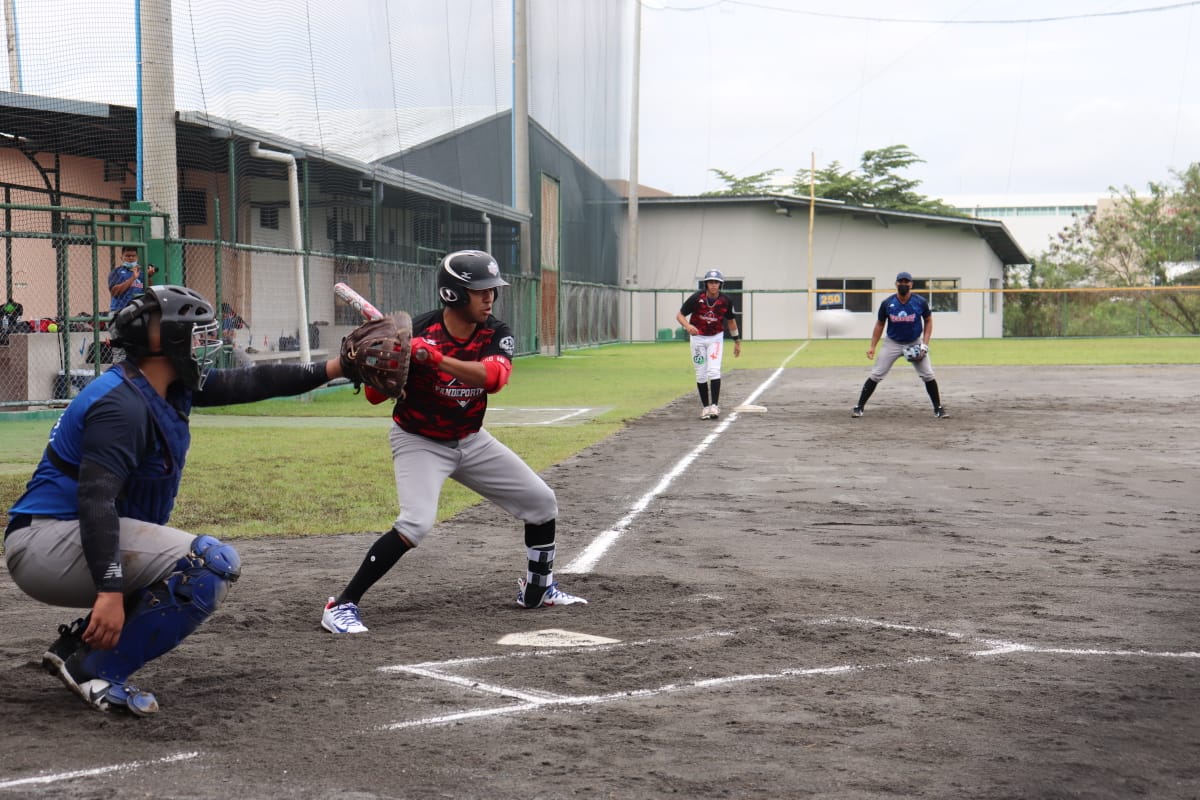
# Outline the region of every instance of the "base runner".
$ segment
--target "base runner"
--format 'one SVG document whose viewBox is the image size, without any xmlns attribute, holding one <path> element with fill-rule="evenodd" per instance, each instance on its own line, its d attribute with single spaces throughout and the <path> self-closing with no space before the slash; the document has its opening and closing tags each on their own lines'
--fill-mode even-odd
<svg viewBox="0 0 1200 800">
<path fill-rule="evenodd" d="M 690 335 L 690 344 L 698 392 L 702 407 L 700 419 L 717 419 L 720 413 L 719 406 L 724 335 L 727 329 L 734 342 L 734 356 L 740 357 L 741 342 L 732 299 L 721 291 L 724 281 L 723 275 L 718 269 L 708 270 L 704 277 L 705 289 L 694 293 L 687 298 L 675 318 Z"/>
</svg>

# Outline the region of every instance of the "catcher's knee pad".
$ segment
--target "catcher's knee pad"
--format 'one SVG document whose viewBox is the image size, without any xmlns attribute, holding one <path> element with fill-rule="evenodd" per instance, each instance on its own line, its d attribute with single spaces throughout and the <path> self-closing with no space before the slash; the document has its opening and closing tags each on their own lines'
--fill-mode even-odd
<svg viewBox="0 0 1200 800">
<path fill-rule="evenodd" d="M 210 536 L 200 536 L 194 541 L 190 552 L 176 564 L 176 570 L 163 580 L 144 588 L 132 596 L 134 606 L 127 610 L 126 622 L 116 646 L 109 650 L 88 650 L 81 655 L 80 663 L 86 675 L 124 684 L 131 674 L 146 663 L 168 652 L 199 627 L 217 608 L 227 594 L 228 586 L 240 576 L 240 558 L 235 549 Z"/>
<path fill-rule="evenodd" d="M 190 553 L 177 564 L 177 572 L 168 578 L 168 584 L 172 579 L 177 581 L 175 586 L 177 594 L 192 605 L 192 616 L 200 615 L 197 625 L 214 612 L 226 596 L 229 585 L 240 577 L 240 556 L 232 546 L 221 542 L 214 537 L 205 535 L 194 540 Z"/>
</svg>

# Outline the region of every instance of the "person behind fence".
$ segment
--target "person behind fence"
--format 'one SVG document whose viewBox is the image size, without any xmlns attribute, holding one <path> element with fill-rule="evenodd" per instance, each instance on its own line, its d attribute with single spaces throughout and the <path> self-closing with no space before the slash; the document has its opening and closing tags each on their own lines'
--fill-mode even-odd
<svg viewBox="0 0 1200 800">
<path fill-rule="evenodd" d="M 132 246 L 124 246 L 121 250 L 122 262 L 112 269 L 108 277 L 108 286 L 110 293 L 110 313 L 114 314 L 126 306 L 136 297 L 142 294 L 145 289 L 141 267 L 138 263 L 138 249 Z M 146 271 L 147 280 L 156 273 L 156 268 L 151 264 Z"/>
<path fill-rule="evenodd" d="M 500 287 L 509 285 L 500 276 L 498 263 L 485 251 L 468 250 L 449 253 L 438 268 L 437 288 L 442 307 L 417 316 L 412 322 L 411 363 L 402 397 L 393 405 L 389 438 L 400 511 L 391 528 L 372 544 L 352 579 L 336 597 L 330 597 L 322 613 L 321 626 L 335 635 L 367 633 L 358 605 L 363 595 L 391 569 L 405 553 L 423 543 L 436 521 L 439 494 L 446 479 L 452 478 L 491 501 L 523 523 L 527 571 L 518 581 L 516 605 L 529 609 L 587 603 L 585 599 L 561 590 L 555 578 L 557 496 L 534 470 L 482 426 L 489 394 L 498 392 L 507 384 L 516 343 L 508 325 L 490 314 Z M 364 393 L 369 402 L 379 403 L 389 398 L 368 386 Z M 354 365 L 342 372 L 351 377 Z"/>
<path fill-rule="evenodd" d="M 928 349 L 933 329 L 932 312 L 927 299 L 912 292 L 912 274 L 903 270 L 896 277 L 896 293 L 881 301 L 866 356 L 874 360 L 877 346 L 886 329 L 886 337 L 880 354 L 862 387 L 857 404 L 852 409 L 852 417 L 859 418 L 863 416 L 866 403 L 898 358 L 903 356 L 910 362 L 923 382 L 932 404 L 935 418 L 944 418 L 949 416 L 942 404 Z"/>
<path fill-rule="evenodd" d="M 343 375 L 338 357 L 325 362 L 220 370 L 210 368 L 221 344 L 214 307 L 197 292 L 182 286 L 153 286 L 122 309 L 111 322 L 112 338 L 127 356 L 86 386 L 53 425 L 45 451 L 22 495 L 10 509 L 3 547 L 9 574 L 20 589 L 38 602 L 91 612 L 58 628 L 59 635 L 43 655 L 42 666 L 92 708 L 143 716 L 159 710 L 155 696 L 129 682 L 138 668 L 170 651 L 215 612 L 242 569 L 236 549 L 212 535 L 197 535 L 169 526 L 190 444 L 189 413 L 193 407 L 233 404 L 304 393 Z"/>
<path fill-rule="evenodd" d="M 220 306 L 221 310 L 221 330 L 222 340 L 227 350 L 231 355 L 235 366 L 248 366 L 253 363 L 248 357 L 245 350 L 238 344 L 235 331 L 247 328 L 246 322 L 232 307 L 228 302 L 222 302 Z"/>
<path fill-rule="evenodd" d="M 721 370 L 723 358 L 723 342 L 726 329 L 734 342 L 734 357 L 740 357 L 741 341 L 732 298 L 721 291 L 724 283 L 723 274 L 714 268 L 706 273 L 703 280 L 705 288 L 690 295 L 676 314 L 676 319 L 690 335 L 691 356 L 694 367 L 698 393 L 702 407 L 700 419 L 715 419 L 720 416 L 719 403 L 721 387 Z"/>
</svg>

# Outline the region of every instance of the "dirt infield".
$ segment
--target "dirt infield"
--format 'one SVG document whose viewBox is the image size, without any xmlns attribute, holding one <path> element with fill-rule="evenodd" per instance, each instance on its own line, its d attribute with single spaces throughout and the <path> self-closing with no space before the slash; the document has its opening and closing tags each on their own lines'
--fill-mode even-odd
<svg viewBox="0 0 1200 800">
<path fill-rule="evenodd" d="M 1200 412 L 1200 371 L 1193 367 L 1047 368 L 943 368 L 938 373 L 950 419 L 935 420 L 916 377 L 898 366 L 857 421 L 848 416 L 866 368 L 735 373 L 725 381 L 722 420 L 702 423 L 694 397 L 655 411 L 619 435 L 547 472 L 561 502 L 559 567 L 575 566 L 590 545 L 595 565 L 559 575 L 565 587 L 589 598 L 590 605 L 525 612 L 512 603 L 524 559 L 519 527 L 490 506 L 476 506 L 441 527 L 364 598 L 366 635 L 336 638 L 318 628 L 321 605 L 348 578 L 376 534 L 238 542 L 246 568 L 223 609 L 179 649 L 141 671 L 138 682 L 157 693 L 163 713 L 136 721 L 91 712 L 38 667 L 41 652 L 68 614 L 28 600 L 0 575 L 0 719 L 4 728 L 0 798 L 514 798 L 1060 798 L 1200 798 Z M 500 644 L 501 637 L 551 629 L 613 641 L 555 648 L 551 633 L 528 645 Z M 766 382 L 756 401 L 767 413 L 728 413 Z"/>
</svg>

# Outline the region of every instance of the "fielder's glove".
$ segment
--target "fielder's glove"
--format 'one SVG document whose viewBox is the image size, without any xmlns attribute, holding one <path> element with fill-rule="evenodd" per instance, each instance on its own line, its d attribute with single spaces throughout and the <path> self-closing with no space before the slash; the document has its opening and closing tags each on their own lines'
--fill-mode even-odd
<svg viewBox="0 0 1200 800">
<path fill-rule="evenodd" d="M 405 312 L 396 312 L 380 319 L 367 321 L 344 337 L 341 344 L 340 361 L 343 375 L 355 385 L 356 390 L 364 384 L 393 399 L 400 399 L 407 379 L 410 362 L 412 335 L 411 316 Z"/>
<path fill-rule="evenodd" d="M 921 361 L 928 354 L 928 346 L 923 343 L 907 346 L 903 351 L 904 356 L 908 361 L 913 363 Z"/>
</svg>

